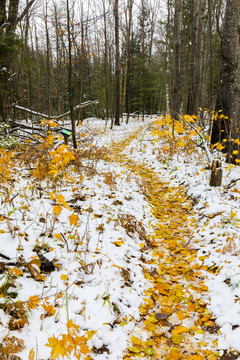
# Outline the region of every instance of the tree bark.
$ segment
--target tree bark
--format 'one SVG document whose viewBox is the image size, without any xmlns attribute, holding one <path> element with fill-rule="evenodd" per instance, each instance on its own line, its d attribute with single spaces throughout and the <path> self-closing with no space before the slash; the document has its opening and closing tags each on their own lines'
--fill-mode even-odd
<svg viewBox="0 0 240 360">
<path fill-rule="evenodd" d="M 18 16 L 19 6 L 19 0 L 0 0 L 0 36 L 3 40 L 3 45 L 5 41 L 7 45 L 5 52 L 1 54 L 0 65 L 0 119 L 6 122 L 6 119 L 9 114 L 11 107 L 10 105 L 12 101 L 13 89 L 12 83 L 9 79 L 11 71 L 12 64 L 12 60 L 16 55 L 16 43 L 14 34 L 18 23 L 28 14 L 30 8 L 35 0 L 32 0 L 28 2 L 25 8 L 20 16 Z"/>
<path fill-rule="evenodd" d="M 17 24 L 18 14 L 19 0 L 10 0 L 9 5 L 8 14 L 8 18 L 7 22 L 10 24 L 7 27 L 6 32 L 9 33 L 14 32 L 16 28 Z"/>
<path fill-rule="evenodd" d="M 190 76 L 190 89 L 188 99 L 187 113 L 191 115 L 197 114 L 199 107 L 200 94 L 201 78 L 202 58 L 203 36 L 204 23 L 205 7 L 206 0 L 195 0 L 194 3 L 193 21 L 192 38 L 191 66 Z"/>
<path fill-rule="evenodd" d="M 171 114 L 173 118 L 177 119 L 180 107 L 180 100 L 181 102 L 180 91 L 181 87 L 180 83 L 180 59 L 181 37 L 181 19 L 182 5 L 181 0 L 175 0 L 175 4 L 174 27 L 174 40 L 173 55 L 172 78 L 171 101 Z"/>
<path fill-rule="evenodd" d="M 210 185 L 211 186 L 221 186 L 222 182 L 222 176 L 223 172 L 221 162 L 218 160 L 213 160 L 211 168 Z"/>
<path fill-rule="evenodd" d="M 72 49 L 72 43 L 70 27 L 70 15 L 69 0 L 67 0 L 67 22 L 68 42 L 68 53 L 69 57 L 68 61 L 68 91 L 69 103 L 71 120 L 72 134 L 73 146 L 75 150 L 77 148 L 76 135 L 76 129 L 75 118 L 73 102 L 73 89 L 72 68 L 72 53 L 71 55 Z"/>
<path fill-rule="evenodd" d="M 119 126 L 120 124 L 120 63 L 119 42 L 119 25 L 118 0 L 115 0 L 114 8 L 115 26 L 115 125 Z"/>
<path fill-rule="evenodd" d="M 128 68 L 129 70 L 129 59 L 130 43 L 130 39 L 132 20 L 132 16 L 133 0 L 128 0 L 128 6 L 127 4 L 128 10 L 128 20 L 126 15 L 126 55 L 125 62 L 124 75 L 123 94 L 123 112 L 124 110 L 124 109 L 126 101 L 126 93 L 129 73 Z M 128 120 L 128 106 L 126 106 L 127 118 Z"/>
<path fill-rule="evenodd" d="M 204 51 L 203 72 L 202 79 L 201 96 L 200 101 L 201 107 L 207 107 L 210 113 L 212 109 L 211 103 L 212 105 L 212 50 L 212 13 L 213 9 L 212 4 L 212 0 L 208 0 L 208 14 L 206 36 L 205 47 Z M 209 93 L 207 92 L 208 78 L 208 71 L 209 73 Z M 203 113 L 202 111 L 201 116 Z"/>
<path fill-rule="evenodd" d="M 107 80 L 108 76 L 107 68 L 108 60 L 108 47 L 107 28 L 106 13 L 105 0 L 103 0 L 103 9 L 104 15 L 103 13 L 104 27 L 104 57 L 103 61 L 104 73 L 104 78 L 103 97 L 103 103 L 102 118 L 104 119 L 106 116 L 108 120 L 109 114 L 109 110 L 108 91 L 108 84 Z"/>
<path fill-rule="evenodd" d="M 4 23 L 5 25 L 6 17 L 6 0 L 0 0 L 0 28 Z M 0 34 L 1 36 L 2 29 L 0 29 Z"/>
<path fill-rule="evenodd" d="M 51 102 L 51 63 L 50 44 L 49 36 L 48 23 L 48 5 L 47 0 L 45 2 L 45 24 L 46 44 L 46 60 L 47 80 L 47 110 L 50 117 L 51 113 L 51 107 L 52 109 Z"/>
<path fill-rule="evenodd" d="M 211 142 L 213 144 L 226 139 L 228 140 L 225 152 L 228 152 L 229 160 L 234 160 L 231 153 L 236 144 L 233 147 L 234 142 L 229 140 L 239 138 L 240 128 L 240 90 L 239 86 L 240 70 L 240 48 L 239 44 L 240 38 L 240 27 L 239 23 L 240 15 L 240 7 L 239 0 L 227 0 L 224 24 L 221 42 L 220 72 L 217 97 L 215 110 L 218 114 L 213 123 Z"/>
<path fill-rule="evenodd" d="M 17 22 L 20 22 L 28 13 L 29 15 L 29 11 L 32 6 L 36 0 L 30 0 L 27 4 L 25 8 L 19 16 L 18 15 Z"/>
</svg>

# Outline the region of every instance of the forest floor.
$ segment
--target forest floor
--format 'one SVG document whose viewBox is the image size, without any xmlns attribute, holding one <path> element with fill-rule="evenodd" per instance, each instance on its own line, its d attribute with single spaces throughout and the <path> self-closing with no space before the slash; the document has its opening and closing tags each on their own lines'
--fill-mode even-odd
<svg viewBox="0 0 240 360">
<path fill-rule="evenodd" d="M 131 119 L 128 125 L 124 123 L 112 130 L 102 120 L 88 119 L 77 129 L 80 142 L 78 152 L 56 145 L 51 137 L 44 147 L 7 152 L 1 151 L 0 164 L 1 168 L 0 247 L 0 274 L 0 359 L 24 360 L 71 359 L 97 360 L 144 359 L 235 360 L 240 352 L 240 206 L 240 167 L 223 165 L 223 186 L 209 187 L 210 172 L 207 157 L 202 148 L 187 144 L 179 146 L 168 139 L 165 132 L 159 132 L 159 118 L 150 116 L 144 122 Z M 215 151 L 214 156 L 221 156 Z"/>
</svg>

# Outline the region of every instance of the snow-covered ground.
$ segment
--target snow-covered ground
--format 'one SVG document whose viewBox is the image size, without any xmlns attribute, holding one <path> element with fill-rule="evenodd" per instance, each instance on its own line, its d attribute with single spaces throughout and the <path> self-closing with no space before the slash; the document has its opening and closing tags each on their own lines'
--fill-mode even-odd
<svg viewBox="0 0 240 360">
<path fill-rule="evenodd" d="M 60 182 L 54 189 L 47 181 L 36 182 L 30 177 L 27 166 L 16 167 L 9 179 L 0 189 L 1 202 L 0 211 L 0 252 L 12 260 L 1 258 L 0 277 L 1 300 L 0 319 L 0 340 L 7 349 L 7 340 L 14 336 L 24 341 L 24 348 L 18 347 L 17 355 L 24 360 L 34 353 L 36 359 L 49 359 L 52 348 L 46 345 L 53 336 L 58 339 L 68 332 L 67 324 L 70 319 L 80 330 L 78 335 L 86 337 L 93 360 L 122 359 L 124 350 L 130 345 L 130 336 L 137 334 L 136 322 L 140 319 L 139 308 L 150 285 L 142 270 L 148 266 L 146 260 L 151 259 L 151 249 L 145 251 L 143 265 L 142 252 L 152 234 L 155 221 L 149 204 L 140 189 L 138 179 L 123 163 L 111 160 L 112 143 L 121 143 L 141 126 L 140 135 L 121 149 L 129 158 L 140 164 L 144 163 L 161 175 L 161 179 L 173 185 L 185 187 L 187 196 L 193 201 L 197 227 L 189 245 L 198 249 L 198 259 L 208 287 L 209 308 L 220 328 L 216 350 L 232 349 L 240 351 L 240 213 L 240 179 L 239 167 L 228 168 L 224 163 L 223 186 L 215 188 L 209 186 L 210 171 L 207 167 L 207 157 L 202 149 L 198 148 L 191 154 L 162 155 L 163 140 L 153 141 L 154 137 L 151 133 L 151 123 L 154 118 L 148 118 L 143 122 L 131 119 L 128 125 L 124 124 L 111 130 L 109 122 L 104 133 L 105 122 L 95 119 L 87 119 L 78 130 L 84 140 L 89 137 L 89 144 L 99 156 L 98 161 L 90 156 L 82 159 L 78 171 L 71 173 L 72 180 Z M 55 270 L 44 273 L 39 267 L 39 261 L 36 249 L 55 265 Z M 13 339 L 8 353 L 14 352 Z M 22 304 L 18 315 L 17 301 Z M 18 261 L 16 266 L 4 264 Z M 61 206 L 53 213 L 54 206 Z M 13 324 L 9 332 L 9 320 Z M 71 354 L 68 359 L 78 358 Z M 8 305 L 14 303 L 14 309 Z"/>
<path fill-rule="evenodd" d="M 148 130 L 144 131 L 141 140 L 132 141 L 130 148 L 131 156 L 140 163 L 144 162 L 162 174 L 161 178 L 170 181 L 170 185 L 175 186 L 181 185 L 186 188 L 186 193 L 193 201 L 197 227 L 193 241 L 198 251 L 198 257 L 201 262 L 209 292 L 209 308 L 216 318 L 216 322 L 220 327 L 220 333 L 218 339 L 218 348 L 240 351 L 240 231 L 240 166 L 232 166 L 223 162 L 223 179 L 221 187 L 213 187 L 209 186 L 210 174 L 207 155 L 201 148 L 196 148 L 191 155 L 175 155 L 167 158 L 161 155 L 161 147 L 165 141 L 154 142 L 149 140 L 153 139 Z M 222 159 L 222 154 L 214 152 L 212 157 Z M 159 151 L 160 157 L 156 158 Z"/>
</svg>

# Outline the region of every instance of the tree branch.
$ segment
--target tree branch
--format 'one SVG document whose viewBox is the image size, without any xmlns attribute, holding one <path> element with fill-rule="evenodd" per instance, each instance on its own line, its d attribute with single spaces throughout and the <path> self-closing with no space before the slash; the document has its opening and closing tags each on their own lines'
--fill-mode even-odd
<svg viewBox="0 0 240 360">
<path fill-rule="evenodd" d="M 57 116 L 49 116 L 49 115 L 34 111 L 30 109 L 23 107 L 20 106 L 14 103 L 12 106 L 19 110 L 24 111 L 33 115 L 40 116 L 44 118 L 49 119 L 55 120 L 56 119 L 60 119 L 65 116 L 70 114 L 70 111 L 67 112 Z M 92 101 L 87 101 L 78 105 L 72 109 L 75 111 L 79 109 L 92 105 L 100 103 L 96 100 Z M 60 125 L 57 121 L 56 122 Z"/>
<path fill-rule="evenodd" d="M 30 1 L 27 5 L 23 11 L 17 19 L 17 22 L 20 22 L 27 14 L 29 10 L 35 1 L 38 1 L 36 0 L 30 0 Z"/>
<path fill-rule="evenodd" d="M 189 122 L 188 122 L 183 119 L 183 121 L 189 125 L 198 135 L 201 138 L 202 142 L 203 145 L 202 145 L 206 152 L 208 159 L 211 164 L 212 160 L 212 156 L 210 152 L 207 144 L 205 139 L 201 133 Z"/>
</svg>

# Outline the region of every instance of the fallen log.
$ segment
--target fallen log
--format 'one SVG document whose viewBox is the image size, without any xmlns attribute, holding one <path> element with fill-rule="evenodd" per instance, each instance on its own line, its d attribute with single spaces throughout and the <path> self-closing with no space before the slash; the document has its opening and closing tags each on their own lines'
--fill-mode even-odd
<svg viewBox="0 0 240 360">
<path fill-rule="evenodd" d="M 12 122 L 12 126 L 15 130 L 15 128 L 26 129 L 38 131 L 43 132 L 45 131 L 44 128 L 32 126 L 30 125 L 24 124 L 14 121 L 14 123 L 11 119 L 10 122 Z"/>
<path fill-rule="evenodd" d="M 13 102 L 12 106 L 17 109 L 31 114 L 34 115 L 39 116 L 44 118 L 53 120 L 60 119 L 70 114 L 70 111 L 68 111 L 60 115 L 54 116 L 50 116 L 46 114 L 35 111 L 24 107 L 22 107 L 14 103 Z M 96 100 L 93 101 L 87 101 L 78 105 L 73 108 L 73 111 L 75 111 L 86 107 L 92 105 L 100 103 Z"/>
</svg>

